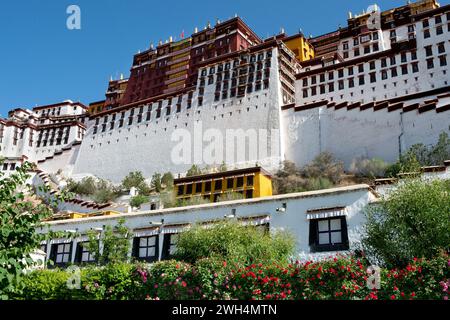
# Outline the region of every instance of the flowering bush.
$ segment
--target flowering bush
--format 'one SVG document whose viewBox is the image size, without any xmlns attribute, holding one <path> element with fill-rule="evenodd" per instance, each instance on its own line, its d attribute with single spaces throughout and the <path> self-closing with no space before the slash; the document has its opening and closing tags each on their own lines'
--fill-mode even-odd
<svg viewBox="0 0 450 320">
<path fill-rule="evenodd" d="M 69 276 L 65 271 L 57 270 L 34 271 L 25 278 L 26 289 L 23 295 L 14 297 L 18 299 L 141 299 L 151 300 L 168 299 L 193 300 L 199 299 L 282 300 L 341 300 L 379 300 L 448 299 L 450 282 L 450 260 L 448 255 L 441 255 L 433 259 L 413 259 L 404 269 L 381 269 L 380 289 L 371 289 L 366 285 L 369 275 L 367 271 L 368 265 L 365 261 L 352 257 L 335 257 L 324 261 L 286 264 L 272 264 L 254 263 L 244 266 L 212 258 L 202 259 L 193 264 L 173 260 L 158 262 L 151 265 L 137 264 L 120 264 L 83 269 L 81 273 L 81 289 L 72 291 L 65 286 Z"/>
</svg>

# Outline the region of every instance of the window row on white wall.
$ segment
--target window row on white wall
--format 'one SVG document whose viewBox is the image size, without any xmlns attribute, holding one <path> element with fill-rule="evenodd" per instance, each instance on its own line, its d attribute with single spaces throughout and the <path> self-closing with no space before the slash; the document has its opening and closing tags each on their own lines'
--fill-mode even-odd
<svg viewBox="0 0 450 320">
<path fill-rule="evenodd" d="M 345 251 L 349 250 L 349 243 L 347 227 L 347 219 L 345 215 L 324 218 L 319 216 L 316 218 L 309 218 L 308 222 L 309 226 L 309 230 L 308 239 L 304 241 L 309 243 L 310 253 L 314 253 L 340 251 Z M 139 236 L 135 236 L 131 242 L 131 251 L 128 255 L 137 260 L 151 262 L 173 258 L 176 251 L 179 233 L 167 233 L 153 232 L 152 234 Z M 73 263 L 78 264 L 95 263 L 96 259 L 95 255 L 89 251 L 89 241 L 84 237 L 83 241 L 71 240 L 63 240 L 51 241 L 42 244 L 40 249 L 46 253 L 46 257 L 53 262 L 55 266 L 63 267 Z M 253 226 L 263 232 L 270 232 L 270 224 L 267 222 Z"/>
</svg>

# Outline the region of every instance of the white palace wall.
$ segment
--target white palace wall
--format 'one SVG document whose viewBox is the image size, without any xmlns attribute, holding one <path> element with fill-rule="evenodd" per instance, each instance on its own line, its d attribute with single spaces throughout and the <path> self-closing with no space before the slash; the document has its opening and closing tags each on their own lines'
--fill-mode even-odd
<svg viewBox="0 0 450 320">
<path fill-rule="evenodd" d="M 355 158 L 380 158 L 388 162 L 395 162 L 398 158 L 400 153 L 405 151 L 414 144 L 421 143 L 428 145 L 433 145 L 438 141 L 439 135 L 443 132 L 450 134 L 450 110 L 438 113 L 435 109 L 420 113 L 417 109 L 405 112 L 400 109 L 389 112 L 387 108 L 375 111 L 371 108 L 362 111 L 358 108 L 348 110 L 344 107 L 336 110 L 332 107 L 323 106 L 312 109 L 295 112 L 293 108 L 286 110 L 283 116 L 283 120 L 286 124 L 284 130 L 285 138 L 285 157 L 300 166 L 306 165 L 321 152 L 329 151 L 345 163 L 347 169 Z M 439 100 L 436 108 L 450 104 L 450 98 L 448 97 Z"/>
<path fill-rule="evenodd" d="M 198 148 L 202 132 L 206 134 L 208 129 L 215 129 L 223 135 L 225 142 L 226 130 L 233 129 L 254 130 L 259 138 L 264 139 L 264 143 L 257 143 L 261 148 L 256 155 L 248 154 L 251 147 L 246 146 L 247 151 L 245 157 L 235 149 L 235 159 L 223 159 L 231 167 L 238 167 L 259 164 L 269 169 L 279 164 L 281 152 L 280 112 L 281 100 L 277 48 L 273 48 L 270 71 L 269 88 L 255 91 L 240 98 L 236 97 L 214 101 L 215 82 L 205 86 L 202 106 L 197 105 L 199 89 L 194 91 L 191 108 L 187 109 L 187 95 L 183 95 L 180 113 L 176 111 L 176 97 L 172 103 L 170 115 L 166 116 L 168 101 L 164 100 L 160 118 L 156 118 L 157 103 L 153 103 L 150 120 L 146 122 L 146 114 L 148 106 L 144 107 L 142 123 L 137 123 L 136 117 L 139 107 L 135 108 L 133 124 L 128 126 L 129 109 L 127 110 L 123 127 L 119 128 L 118 123 L 121 116 L 120 110 L 116 115 L 114 129 L 110 131 L 110 113 L 105 132 L 100 131 L 105 117 L 100 117 L 98 133 L 93 134 L 94 119 L 90 119 L 74 170 L 75 175 L 89 173 L 119 183 L 130 171 L 141 170 L 145 176 L 149 177 L 156 172 L 184 173 L 195 163 L 202 167 L 208 164 L 201 156 L 210 142 L 203 142 L 203 149 Z M 172 141 L 172 133 L 177 129 L 183 129 L 182 133 L 184 137 L 191 135 L 191 155 L 187 157 L 187 163 L 175 163 L 172 158 L 172 152 L 180 141 Z M 265 134 L 261 134 L 260 129 L 271 137 L 265 138 Z M 227 146 L 223 143 L 224 155 Z M 223 163 L 221 158 L 216 165 Z M 242 133 L 237 132 L 241 138 Z"/>
</svg>

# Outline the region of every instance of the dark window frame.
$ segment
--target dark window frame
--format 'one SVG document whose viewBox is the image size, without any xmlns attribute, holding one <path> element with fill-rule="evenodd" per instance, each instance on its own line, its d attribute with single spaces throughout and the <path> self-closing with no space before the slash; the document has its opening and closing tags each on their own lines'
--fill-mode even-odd
<svg viewBox="0 0 450 320">
<path fill-rule="evenodd" d="M 320 219 L 311 219 L 309 229 L 309 243 L 311 251 L 312 252 L 338 251 L 349 250 L 348 230 L 347 221 L 345 216 L 341 217 L 335 217 Z M 330 243 L 328 244 L 319 244 L 319 234 L 328 232 Z M 331 243 L 331 234 L 340 231 L 341 233 L 341 242 L 336 244 Z M 319 226 L 318 228 L 319 221 L 328 221 L 328 231 L 319 231 Z M 339 229 L 331 229 L 331 220 L 338 220 L 339 219 L 341 224 Z"/>
</svg>

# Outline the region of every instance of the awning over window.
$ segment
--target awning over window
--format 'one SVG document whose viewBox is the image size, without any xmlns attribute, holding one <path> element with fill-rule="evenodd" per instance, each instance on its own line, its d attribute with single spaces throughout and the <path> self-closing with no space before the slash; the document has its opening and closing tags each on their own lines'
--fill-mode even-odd
<svg viewBox="0 0 450 320">
<path fill-rule="evenodd" d="M 144 237 L 157 235 L 159 232 L 159 227 L 150 227 L 152 228 L 147 228 L 135 229 L 134 232 L 134 237 Z"/>
<path fill-rule="evenodd" d="M 69 243 L 73 241 L 73 239 L 61 238 L 57 239 L 52 239 L 50 242 L 50 244 L 54 244 Z"/>
<path fill-rule="evenodd" d="M 83 236 L 77 237 L 75 240 L 78 242 L 85 242 L 89 241 L 89 236 L 85 235 Z"/>
<path fill-rule="evenodd" d="M 247 225 L 254 226 L 262 225 L 268 223 L 270 220 L 270 215 L 266 214 L 262 215 L 260 215 L 244 217 L 240 217 L 239 216 L 238 221 L 240 221 L 242 225 L 247 226 Z"/>
<path fill-rule="evenodd" d="M 188 223 L 181 223 L 179 224 L 175 224 L 165 225 L 160 233 L 165 234 L 179 233 L 187 230 L 192 226 Z"/>
<path fill-rule="evenodd" d="M 308 220 L 317 219 L 322 219 L 336 217 L 346 216 L 347 212 L 346 207 L 332 207 L 328 208 L 324 208 L 314 209 L 307 210 L 306 215 L 307 213 L 307 218 Z"/>
</svg>

